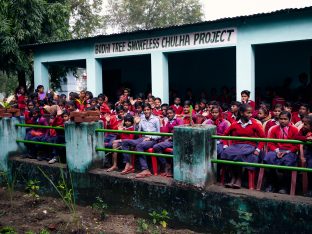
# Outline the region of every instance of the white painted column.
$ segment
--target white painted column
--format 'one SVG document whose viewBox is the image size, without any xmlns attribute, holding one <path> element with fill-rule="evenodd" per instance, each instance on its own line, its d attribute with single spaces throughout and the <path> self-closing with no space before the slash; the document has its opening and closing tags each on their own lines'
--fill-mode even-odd
<svg viewBox="0 0 312 234">
<path fill-rule="evenodd" d="M 241 102 L 241 99 L 240 94 L 242 90 L 248 90 L 251 92 L 250 99 L 254 101 L 255 101 L 255 55 L 253 46 L 251 44 L 243 42 L 241 42 L 237 44 L 236 51 L 236 92 L 237 100 Z"/>
<path fill-rule="evenodd" d="M 93 58 L 88 58 L 87 60 L 86 58 L 86 62 L 87 82 L 87 90 L 92 92 L 94 96 L 96 96 L 103 92 L 102 81 L 102 65 L 101 60 L 100 60 Z"/>
<path fill-rule="evenodd" d="M 152 94 L 156 97 L 158 97 L 162 99 L 162 103 L 168 103 L 169 105 L 169 84 L 168 63 L 168 59 L 166 55 L 164 53 L 160 52 L 152 52 L 151 55 L 151 69 L 152 89 Z"/>
<path fill-rule="evenodd" d="M 38 85 L 43 85 L 45 89 L 46 93 L 49 89 L 49 77 L 48 66 L 45 64 L 35 59 L 34 64 L 34 88 L 36 89 Z"/>
</svg>

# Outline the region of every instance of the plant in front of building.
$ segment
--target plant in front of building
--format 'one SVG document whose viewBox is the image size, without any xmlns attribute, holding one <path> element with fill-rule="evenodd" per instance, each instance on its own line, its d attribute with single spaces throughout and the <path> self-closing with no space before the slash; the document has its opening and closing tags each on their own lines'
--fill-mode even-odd
<svg viewBox="0 0 312 234">
<path fill-rule="evenodd" d="M 152 223 L 155 225 L 159 224 L 164 228 L 168 227 L 167 226 L 167 221 L 170 219 L 169 214 L 166 210 L 163 210 L 159 213 L 158 213 L 155 211 L 154 211 L 150 213 L 149 214 L 149 215 L 152 219 Z"/>
<path fill-rule="evenodd" d="M 13 227 L 9 226 L 5 226 L 5 227 L 0 228 L 0 234 L 17 234 L 17 233 Z"/>
<path fill-rule="evenodd" d="M 40 181 L 39 181 L 35 179 L 33 180 L 28 180 L 26 185 L 26 189 L 25 189 L 28 193 L 34 200 L 38 200 L 40 197 L 38 193 L 38 192 L 40 188 Z"/>
<path fill-rule="evenodd" d="M 102 221 L 103 220 L 108 216 L 107 212 L 108 206 L 102 199 L 103 198 L 97 197 L 96 196 L 96 201 L 92 206 L 92 208 L 100 213 L 100 217 Z"/>
<path fill-rule="evenodd" d="M 247 234 L 255 232 L 254 231 L 252 227 L 253 215 L 253 214 L 244 210 L 240 209 L 237 210 L 238 214 L 239 221 L 236 221 L 232 219 L 229 221 L 232 225 L 236 233 L 240 234 L 241 233 Z"/>
</svg>

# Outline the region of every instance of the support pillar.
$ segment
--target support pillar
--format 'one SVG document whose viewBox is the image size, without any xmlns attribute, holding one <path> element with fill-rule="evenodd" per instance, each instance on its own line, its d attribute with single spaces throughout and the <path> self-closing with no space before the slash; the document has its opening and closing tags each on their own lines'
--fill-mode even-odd
<svg viewBox="0 0 312 234">
<path fill-rule="evenodd" d="M 45 89 L 46 93 L 48 91 L 50 86 L 49 85 L 49 75 L 48 68 L 47 64 L 45 64 L 35 59 L 34 62 L 34 85 L 36 89 L 38 85 L 43 85 Z"/>
<path fill-rule="evenodd" d="M 103 92 L 103 88 L 102 83 L 103 85 L 102 78 L 102 65 L 101 60 L 93 58 L 87 58 L 86 61 L 87 81 L 87 90 L 92 92 L 94 96 L 96 96 Z"/>
<path fill-rule="evenodd" d="M 164 53 L 155 51 L 157 52 L 151 52 L 151 69 L 152 89 L 152 94 L 156 97 L 157 97 L 161 98 L 163 103 L 168 103 L 169 105 L 169 85 L 168 64 L 168 59 L 166 55 Z"/>
<path fill-rule="evenodd" d="M 10 156 L 16 154 L 21 153 L 25 148 L 23 143 L 17 143 L 16 140 L 19 139 L 25 139 L 26 132 L 25 128 L 18 127 L 14 126 L 19 123 L 24 123 L 24 119 L 23 117 L 17 118 L 13 117 L 11 118 L 4 118 L 0 119 L 0 172 L 4 172 L 7 173 L 9 169 L 8 164 L 9 155 Z"/>
<path fill-rule="evenodd" d="M 104 152 L 97 152 L 95 147 L 103 147 L 104 143 L 104 137 L 103 133 L 96 133 L 95 129 L 99 128 L 103 128 L 103 121 L 97 122 L 83 123 L 77 124 L 73 122 L 65 122 L 65 131 L 66 153 L 66 157 L 67 163 L 69 170 L 73 172 L 84 173 L 88 170 L 91 166 L 100 161 L 104 158 Z"/>
<path fill-rule="evenodd" d="M 249 90 L 251 93 L 250 99 L 255 101 L 255 55 L 254 48 L 250 43 L 244 42 L 240 42 L 236 47 L 236 91 L 237 101 L 241 101 L 241 99 L 240 94 L 242 90 Z"/>
<path fill-rule="evenodd" d="M 174 170 L 174 179 L 179 182 L 190 184 L 195 186 L 203 188 L 211 184 L 215 183 L 216 179 L 216 165 L 211 164 L 211 159 L 217 159 L 216 144 L 216 140 L 211 139 L 211 135 L 214 135 L 216 131 L 216 127 L 212 125 L 198 125 L 192 126 L 182 125 L 180 126 L 174 127 L 174 156 L 173 160 Z"/>
</svg>

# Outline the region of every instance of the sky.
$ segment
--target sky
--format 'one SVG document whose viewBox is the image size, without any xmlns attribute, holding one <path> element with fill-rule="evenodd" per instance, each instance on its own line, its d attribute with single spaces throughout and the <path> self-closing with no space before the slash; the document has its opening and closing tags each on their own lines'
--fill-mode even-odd
<svg viewBox="0 0 312 234">
<path fill-rule="evenodd" d="M 211 20 L 228 17 L 232 17 L 245 15 L 249 15 L 258 13 L 269 12 L 287 8 L 300 8 L 308 6 L 312 6 L 312 0 L 200 0 L 203 6 L 203 11 L 205 16 L 205 20 Z"/>
</svg>

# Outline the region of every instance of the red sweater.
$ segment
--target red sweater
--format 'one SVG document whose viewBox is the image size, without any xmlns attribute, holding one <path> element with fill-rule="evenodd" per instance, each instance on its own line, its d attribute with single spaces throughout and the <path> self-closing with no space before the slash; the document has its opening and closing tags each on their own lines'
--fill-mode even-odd
<svg viewBox="0 0 312 234">
<path fill-rule="evenodd" d="M 158 111 L 155 107 L 152 111 L 152 114 L 156 116 L 162 116 L 162 112 L 161 107 Z"/>
<path fill-rule="evenodd" d="M 121 133 L 120 135 L 120 139 L 134 139 L 135 135 L 133 134 L 129 134 Z M 129 131 L 134 131 L 134 127 L 132 126 L 128 128 L 127 127 L 123 127 L 123 129 L 121 130 L 126 131 L 124 130 Z"/>
<path fill-rule="evenodd" d="M 183 107 L 181 105 L 177 106 L 175 105 L 171 105 L 171 106 L 175 111 L 176 114 L 179 115 L 183 113 Z"/>
<path fill-rule="evenodd" d="M 278 125 L 278 120 L 272 119 L 268 121 L 265 126 L 265 135 L 268 136 L 268 133 L 271 127 Z"/>
<path fill-rule="evenodd" d="M 236 121 L 236 117 L 232 112 L 228 111 L 227 114 L 226 118 L 231 124 Z"/>
<path fill-rule="evenodd" d="M 295 124 L 300 121 L 301 121 L 301 119 L 298 112 L 293 112 L 292 115 L 292 123 Z"/>
<path fill-rule="evenodd" d="M 252 124 L 248 124 L 244 129 L 241 124 L 236 121 L 237 122 L 232 123 L 230 127 L 225 130 L 224 134 L 226 136 L 231 136 L 248 137 L 252 137 L 265 138 L 265 134 L 263 130 L 261 125 L 257 123 L 255 119 L 250 119 L 251 123 Z M 261 150 L 263 148 L 264 144 L 263 142 L 258 142 L 260 143 L 249 141 L 238 140 L 234 140 L 233 139 L 232 144 L 247 144 L 255 146 L 259 149 Z M 225 145 L 229 145 L 227 141 L 223 141 L 224 146 Z"/>
<path fill-rule="evenodd" d="M 268 134 L 268 138 L 279 139 L 295 139 L 298 134 L 298 129 L 292 125 L 289 125 L 288 128 L 288 132 L 285 128 L 284 133 L 281 127 L 282 126 L 277 125 L 278 126 L 273 126 L 270 130 Z M 294 152 L 298 151 L 300 145 L 281 143 L 277 143 L 269 142 L 268 145 L 268 149 L 271 151 L 273 151 L 278 148 L 278 149 L 283 150 L 291 150 L 289 151 Z"/>
</svg>

